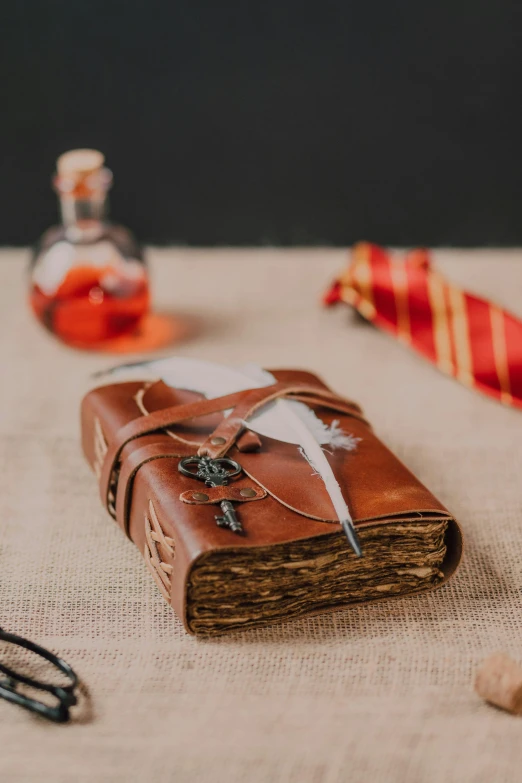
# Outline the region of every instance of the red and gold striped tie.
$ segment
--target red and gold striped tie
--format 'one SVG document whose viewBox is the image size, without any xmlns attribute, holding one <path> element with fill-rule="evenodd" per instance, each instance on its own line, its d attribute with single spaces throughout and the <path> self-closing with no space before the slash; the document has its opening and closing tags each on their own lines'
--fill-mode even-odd
<svg viewBox="0 0 522 783">
<path fill-rule="evenodd" d="M 490 302 L 460 290 L 431 267 L 428 253 L 424 250 L 414 250 L 401 259 L 392 258 L 385 250 L 375 245 L 360 243 L 354 247 L 351 262 L 345 274 L 335 282 L 324 298 L 327 305 L 342 301 L 352 305 L 365 318 L 390 333 L 434 363 L 439 369 L 468 386 L 477 389 L 507 405 L 522 408 L 522 321 Z"/>
</svg>

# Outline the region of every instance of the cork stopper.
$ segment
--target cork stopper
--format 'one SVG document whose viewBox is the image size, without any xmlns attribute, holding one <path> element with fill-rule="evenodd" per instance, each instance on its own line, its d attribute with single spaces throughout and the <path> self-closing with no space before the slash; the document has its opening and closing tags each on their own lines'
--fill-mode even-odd
<svg viewBox="0 0 522 783">
<path fill-rule="evenodd" d="M 99 171 L 103 167 L 105 160 L 104 155 L 99 151 L 92 149 L 77 149 L 66 152 L 57 158 L 57 172 L 60 177 L 83 178 L 95 172 Z"/>
<path fill-rule="evenodd" d="M 479 696 L 498 707 L 517 715 L 522 714 L 522 668 L 506 654 L 498 653 L 491 656 L 484 661 L 476 676 L 475 689 Z"/>
</svg>

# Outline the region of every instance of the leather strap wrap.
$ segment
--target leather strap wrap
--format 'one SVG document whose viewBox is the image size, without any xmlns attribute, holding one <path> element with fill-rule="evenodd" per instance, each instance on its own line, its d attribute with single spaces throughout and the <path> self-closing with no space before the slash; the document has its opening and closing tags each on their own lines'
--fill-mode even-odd
<svg viewBox="0 0 522 783">
<path fill-rule="evenodd" d="M 124 446 L 137 438 L 163 430 L 187 420 L 230 409 L 232 413 L 219 424 L 217 428 L 198 450 L 200 456 L 207 455 L 213 458 L 223 456 L 234 444 L 244 428 L 244 421 L 262 406 L 276 399 L 285 397 L 318 405 L 364 420 L 357 406 L 338 397 L 323 387 L 302 383 L 278 382 L 270 386 L 239 392 L 214 399 L 206 399 L 157 411 L 133 420 L 119 430 L 108 448 L 103 464 L 100 479 L 100 492 L 103 504 L 107 507 L 110 478 L 118 465 Z M 140 448 L 130 457 L 125 460 L 124 470 L 134 475 L 141 464 L 148 459 L 179 455 L 172 453 L 158 453 L 159 445 Z M 129 476 L 121 475 L 117 495 L 117 516 L 122 526 L 126 526 L 129 487 L 133 484 Z M 155 456 L 146 457 L 147 449 L 153 450 Z"/>
<path fill-rule="evenodd" d="M 271 402 L 284 397 L 290 397 L 295 400 L 321 405 L 339 412 L 361 418 L 359 414 L 350 403 L 341 399 L 328 390 L 317 387 L 301 386 L 294 384 L 284 384 L 280 382 L 274 386 L 254 390 L 260 394 L 253 393 L 241 400 L 228 417 L 224 418 L 212 434 L 198 449 L 198 456 L 208 456 L 215 459 L 224 456 L 234 444 L 244 428 L 246 420 L 252 416 L 259 408 Z"/>
<path fill-rule="evenodd" d="M 146 415 L 133 420 L 121 428 L 110 443 L 103 463 L 100 478 L 100 492 L 103 505 L 107 506 L 108 489 L 112 473 L 117 466 L 122 451 L 126 444 L 139 437 L 157 432 L 186 420 L 225 410 L 235 407 L 246 392 L 240 392 L 215 399 L 205 399 L 181 405 L 172 406 Z"/>
<path fill-rule="evenodd" d="M 227 500 L 236 503 L 246 503 L 263 499 L 267 496 L 268 492 L 260 487 L 248 487 L 252 494 L 245 496 L 242 494 L 243 488 L 231 485 L 233 486 L 205 487 L 201 490 L 197 491 L 191 490 L 186 491 L 180 494 L 180 500 L 185 503 L 192 505 L 208 505 L 221 503 L 222 501 Z M 199 498 L 195 499 L 194 495 L 206 497 L 208 499 L 204 500 Z"/>
<path fill-rule="evenodd" d="M 237 447 L 240 452 L 246 453 L 250 452 L 257 451 L 261 448 L 262 444 L 260 437 L 255 433 L 246 429 L 241 435 L 237 442 Z"/>
<path fill-rule="evenodd" d="M 134 479 L 139 469 L 145 464 L 154 460 L 169 458 L 179 458 L 181 456 L 173 451 L 169 453 L 164 444 L 151 444 L 135 450 L 123 460 L 120 473 L 118 480 L 118 486 L 116 502 L 116 520 L 128 537 L 129 535 L 130 508 L 132 496 L 132 491 Z"/>
</svg>

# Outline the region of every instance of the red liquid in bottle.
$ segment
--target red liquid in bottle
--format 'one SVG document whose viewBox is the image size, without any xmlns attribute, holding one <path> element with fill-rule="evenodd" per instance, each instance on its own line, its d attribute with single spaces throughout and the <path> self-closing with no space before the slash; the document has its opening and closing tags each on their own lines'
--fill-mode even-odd
<svg viewBox="0 0 522 783">
<path fill-rule="evenodd" d="M 45 327 L 65 342 L 74 345 L 86 346 L 93 345 L 134 331 L 141 319 L 149 311 L 149 289 L 145 274 L 136 275 L 133 279 L 126 275 L 119 275 L 112 267 L 100 268 L 87 266 L 76 266 L 69 271 L 55 293 L 51 295 L 45 294 L 37 284 L 33 283 L 30 295 L 31 306 L 36 316 Z"/>
</svg>

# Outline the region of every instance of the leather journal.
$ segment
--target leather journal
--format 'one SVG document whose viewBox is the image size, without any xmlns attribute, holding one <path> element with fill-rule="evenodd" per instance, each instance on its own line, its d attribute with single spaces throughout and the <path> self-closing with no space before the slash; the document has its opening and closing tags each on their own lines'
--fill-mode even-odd
<svg viewBox="0 0 522 783">
<path fill-rule="evenodd" d="M 210 399 L 194 392 L 173 388 L 160 381 L 131 381 L 102 386 L 87 393 L 82 404 L 82 440 L 84 453 L 99 481 L 102 502 L 124 532 L 138 547 L 158 588 L 191 634 L 212 634 L 259 625 L 340 607 L 346 604 L 418 592 L 438 586 L 452 574 L 460 560 L 461 542 L 459 527 L 450 513 L 377 438 L 359 406 L 334 394 L 314 375 L 302 371 L 274 370 L 275 384 Z M 327 456 L 353 517 L 364 556 L 356 558 L 341 528 L 325 485 L 293 444 L 257 435 L 243 426 L 254 411 L 276 399 L 304 401 L 325 424 L 338 426 L 358 440 L 356 450 L 333 449 Z M 201 483 L 192 472 L 190 458 L 208 458 L 209 463 L 238 464 L 241 470 L 226 484 Z M 224 508 L 233 509 L 241 528 L 241 534 L 226 524 Z M 179 470 L 183 459 L 189 467 L 184 473 Z"/>
</svg>

